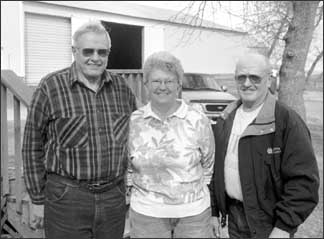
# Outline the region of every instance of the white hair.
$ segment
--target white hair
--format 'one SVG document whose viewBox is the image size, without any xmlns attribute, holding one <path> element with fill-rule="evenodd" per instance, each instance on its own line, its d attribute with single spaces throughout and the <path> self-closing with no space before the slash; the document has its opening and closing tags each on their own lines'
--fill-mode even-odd
<svg viewBox="0 0 324 239">
<path fill-rule="evenodd" d="M 77 29 L 73 35 L 73 45 L 75 45 L 80 37 L 82 35 L 86 33 L 91 32 L 101 34 L 106 34 L 108 42 L 108 49 L 112 48 L 111 47 L 111 40 L 109 34 L 106 30 L 104 26 L 102 25 L 100 21 L 92 20 L 83 25 Z"/>
</svg>

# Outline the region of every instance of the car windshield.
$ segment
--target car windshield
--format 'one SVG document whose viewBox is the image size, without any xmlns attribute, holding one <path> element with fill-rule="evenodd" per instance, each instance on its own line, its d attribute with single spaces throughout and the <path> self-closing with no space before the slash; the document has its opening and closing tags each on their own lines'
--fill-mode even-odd
<svg viewBox="0 0 324 239">
<path fill-rule="evenodd" d="M 209 90 L 222 91 L 220 86 L 217 83 L 215 77 L 207 75 L 197 75 L 185 74 L 183 81 L 182 88 L 185 90 Z"/>
</svg>

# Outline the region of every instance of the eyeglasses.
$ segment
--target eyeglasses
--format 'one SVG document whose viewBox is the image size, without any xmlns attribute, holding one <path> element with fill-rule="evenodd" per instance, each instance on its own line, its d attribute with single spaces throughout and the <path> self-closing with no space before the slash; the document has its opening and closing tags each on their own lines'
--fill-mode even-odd
<svg viewBox="0 0 324 239">
<path fill-rule="evenodd" d="M 165 83 L 163 84 L 169 88 L 172 87 L 177 83 L 175 81 L 169 80 L 165 81 L 157 80 L 152 80 L 151 83 L 153 87 L 158 87 L 162 85 L 162 83 Z"/>
<path fill-rule="evenodd" d="M 257 75 L 239 75 L 235 77 L 236 81 L 240 84 L 244 84 L 247 78 L 249 78 L 250 82 L 253 84 L 257 84 L 261 83 L 262 79 L 263 78 Z"/>
<path fill-rule="evenodd" d="M 93 55 L 96 50 L 97 54 L 101 57 L 107 57 L 109 55 L 110 51 L 109 49 L 101 49 L 87 48 L 83 48 L 82 50 L 81 48 L 81 52 L 84 57 L 89 57 Z M 78 47 L 77 49 L 79 49 Z"/>
</svg>

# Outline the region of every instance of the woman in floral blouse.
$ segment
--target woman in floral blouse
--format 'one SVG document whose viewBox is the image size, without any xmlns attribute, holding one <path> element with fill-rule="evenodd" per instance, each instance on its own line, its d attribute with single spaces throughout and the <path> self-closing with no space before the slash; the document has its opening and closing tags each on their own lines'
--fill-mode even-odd
<svg viewBox="0 0 324 239">
<path fill-rule="evenodd" d="M 212 237 L 210 198 L 209 190 L 207 186 L 210 182 L 213 170 L 215 147 L 213 134 L 209 120 L 203 113 L 193 108 L 178 97 L 182 82 L 183 74 L 183 69 L 179 60 L 168 52 L 157 52 L 148 57 L 144 65 L 144 82 L 149 94 L 149 103 L 135 111 L 131 117 L 129 141 L 129 148 L 130 158 L 128 170 L 128 185 L 131 189 L 130 210 L 130 233 L 132 238 L 144 237 L 172 238 L 183 238 L 187 237 L 204 238 Z"/>
</svg>

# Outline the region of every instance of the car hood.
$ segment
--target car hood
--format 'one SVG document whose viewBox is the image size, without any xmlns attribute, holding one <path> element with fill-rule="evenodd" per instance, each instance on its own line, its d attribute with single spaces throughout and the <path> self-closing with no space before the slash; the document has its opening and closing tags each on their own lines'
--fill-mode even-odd
<svg viewBox="0 0 324 239">
<path fill-rule="evenodd" d="M 236 97 L 229 93 L 225 92 L 214 91 L 210 91 L 206 90 L 198 91 L 192 90 L 194 91 L 189 91 L 185 90 L 187 91 L 182 91 L 182 98 L 189 101 L 202 101 L 200 102 L 207 101 L 232 101 L 236 100 Z"/>
</svg>

